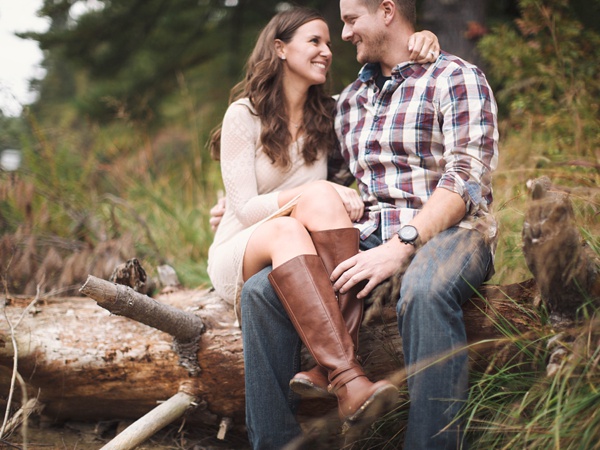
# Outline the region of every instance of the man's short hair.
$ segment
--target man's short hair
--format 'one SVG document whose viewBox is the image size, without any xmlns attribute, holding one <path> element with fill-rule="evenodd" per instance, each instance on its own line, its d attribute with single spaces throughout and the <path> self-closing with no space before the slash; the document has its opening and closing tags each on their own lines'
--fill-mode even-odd
<svg viewBox="0 0 600 450">
<path fill-rule="evenodd" d="M 416 5 L 415 0 L 394 0 L 396 7 L 402 16 L 414 27 L 416 27 Z M 374 12 L 381 4 L 382 0 L 362 0 L 363 4 L 367 7 L 370 12 Z"/>
</svg>

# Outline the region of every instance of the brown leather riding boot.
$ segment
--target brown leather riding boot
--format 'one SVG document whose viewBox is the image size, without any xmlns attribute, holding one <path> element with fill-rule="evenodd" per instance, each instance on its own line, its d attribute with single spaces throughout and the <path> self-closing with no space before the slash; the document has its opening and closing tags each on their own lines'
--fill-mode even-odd
<svg viewBox="0 0 600 450">
<path fill-rule="evenodd" d="M 318 255 L 321 257 L 329 275 L 342 262 L 357 254 L 359 250 L 359 230 L 352 228 L 341 228 L 312 232 L 311 236 Z M 295 392 L 305 397 L 319 398 L 333 395 L 328 389 L 327 375 L 320 366 L 317 365 L 310 370 L 296 374 L 290 382 L 290 388 Z M 338 294 L 338 303 L 348 331 L 354 344 L 355 352 L 358 352 L 359 331 L 363 316 L 363 301 L 356 299 L 356 295 L 360 289 L 359 285 L 344 294 Z"/>
<path fill-rule="evenodd" d="M 269 275 L 269 279 L 303 342 L 315 360 L 327 373 L 332 390 L 337 396 L 340 417 L 350 424 L 358 422 L 371 422 L 394 407 L 397 400 L 397 388 L 387 381 L 370 383 L 356 358 L 354 345 L 348 332 L 326 269 L 320 257 L 316 255 L 302 255 L 292 259 L 274 269 Z"/>
</svg>

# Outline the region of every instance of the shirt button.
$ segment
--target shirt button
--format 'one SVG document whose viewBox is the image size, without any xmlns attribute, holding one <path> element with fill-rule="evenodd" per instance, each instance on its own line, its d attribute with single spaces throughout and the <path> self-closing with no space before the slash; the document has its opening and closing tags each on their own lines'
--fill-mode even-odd
<svg viewBox="0 0 600 450">
<path fill-rule="evenodd" d="M 372 119 L 376 122 L 378 122 L 380 117 L 378 116 L 374 116 L 374 119 Z"/>
</svg>

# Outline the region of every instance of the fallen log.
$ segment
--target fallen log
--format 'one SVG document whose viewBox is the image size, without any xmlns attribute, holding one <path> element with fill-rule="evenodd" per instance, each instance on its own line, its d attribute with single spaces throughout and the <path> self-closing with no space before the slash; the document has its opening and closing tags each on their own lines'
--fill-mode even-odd
<svg viewBox="0 0 600 450">
<path fill-rule="evenodd" d="M 240 330 L 234 323 L 234 315 L 229 305 L 206 290 L 183 290 L 161 297 L 161 302 L 185 312 L 202 315 L 207 330 L 205 338 L 201 340 L 197 354 L 203 370 L 201 377 L 191 377 L 187 370 L 178 364 L 178 355 L 173 349 L 171 335 L 121 316 L 115 316 L 100 307 L 91 299 L 78 297 L 45 299 L 27 314 L 14 332 L 19 354 L 19 371 L 31 390 L 30 396 L 36 395 L 41 403 L 45 405 L 44 414 L 49 420 L 60 421 L 69 420 L 92 421 L 114 419 L 138 419 L 156 406 L 156 402 L 166 400 L 178 392 L 182 381 L 193 380 L 194 388 L 198 393 L 198 406 L 186 421 L 218 425 L 219 417 L 231 417 L 235 423 L 243 423 L 243 366 Z M 0 320 L 0 388 L 4 394 L 8 390 L 14 352 L 7 320 Z M 9 299 L 5 308 L 6 318 L 14 323 L 21 315 L 30 299 Z"/>
<path fill-rule="evenodd" d="M 167 400 L 177 393 L 182 382 L 188 382 L 197 394 L 198 407 L 186 414 L 185 422 L 217 425 L 225 419 L 232 421 L 234 427 L 244 427 L 244 391 L 241 331 L 235 324 L 234 314 L 230 306 L 208 290 L 179 290 L 151 300 L 201 318 L 206 330 L 199 341 L 197 359 L 202 370 L 194 376 L 178 364 L 178 356 L 172 345 L 173 339 L 169 334 L 125 317 L 112 315 L 88 298 L 48 298 L 31 310 L 23 319 L 15 333 L 19 354 L 19 372 L 44 406 L 44 416 L 55 421 L 136 420 L 152 410 L 158 401 Z M 487 364 L 487 357 L 505 340 L 497 327 L 498 321 L 509 321 L 523 333 L 531 329 L 532 320 L 522 313 L 530 302 L 535 283 L 529 282 L 507 286 L 486 286 L 463 307 L 470 343 L 483 342 L 472 347 L 473 362 Z M 361 329 L 361 352 L 367 373 L 376 378 L 387 376 L 402 368 L 402 356 L 394 310 L 391 306 L 384 309 L 380 317 Z M 5 321 L 0 321 L 0 390 L 7 392 L 13 353 L 9 329 Z M 9 299 L 5 312 L 10 321 L 20 317 L 28 302 L 21 299 Z"/>
</svg>

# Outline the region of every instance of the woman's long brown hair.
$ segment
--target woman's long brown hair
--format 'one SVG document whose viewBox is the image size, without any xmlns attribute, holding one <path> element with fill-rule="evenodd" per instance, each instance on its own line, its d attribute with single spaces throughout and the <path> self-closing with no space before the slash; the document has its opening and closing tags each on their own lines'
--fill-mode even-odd
<svg viewBox="0 0 600 450">
<path fill-rule="evenodd" d="M 291 160 L 288 150 L 292 140 L 288 127 L 288 117 L 284 102 L 282 78 L 283 74 L 283 61 L 278 58 L 275 46 L 276 38 L 286 43 L 290 41 L 299 27 L 314 20 L 326 21 L 317 11 L 301 7 L 295 7 L 275 15 L 261 32 L 254 49 L 247 62 L 245 79 L 231 89 L 230 103 L 242 98 L 249 98 L 252 105 L 261 121 L 261 141 L 264 152 L 274 164 L 285 169 L 289 168 Z M 313 163 L 321 151 L 331 153 L 337 145 L 333 124 L 335 103 L 331 96 L 326 93 L 323 85 L 312 85 L 309 90 L 303 113 L 303 124 L 300 130 L 305 136 L 302 150 L 303 158 L 307 164 Z M 209 143 L 212 157 L 216 160 L 220 159 L 221 124 L 213 130 Z"/>
</svg>

